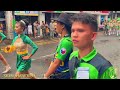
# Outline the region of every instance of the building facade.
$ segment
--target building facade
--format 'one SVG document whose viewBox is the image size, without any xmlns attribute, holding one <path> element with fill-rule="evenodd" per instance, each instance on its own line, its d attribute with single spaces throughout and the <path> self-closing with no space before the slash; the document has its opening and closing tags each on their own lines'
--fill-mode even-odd
<svg viewBox="0 0 120 90">
<path fill-rule="evenodd" d="M 16 21 L 18 21 L 25 18 L 26 20 L 27 18 L 29 22 L 33 23 L 35 21 L 39 21 L 41 25 L 41 23 L 42 21 L 47 22 L 49 24 L 52 18 L 58 18 L 58 16 L 62 13 L 68 13 L 72 15 L 75 13 L 81 13 L 85 12 L 86 13 L 90 13 L 96 16 L 96 17 L 98 21 L 98 25 L 100 25 L 103 21 L 108 19 L 108 16 L 110 12 L 108 11 L 14 11 L 14 13 Z M 7 38 L 12 38 L 12 33 L 10 32 L 13 32 L 12 24 L 10 23 L 12 23 L 13 15 L 13 11 L 4 11 L 6 12 L 5 15 L 6 21 L 5 19 L 6 23 L 6 30 L 10 33 L 6 35 L 9 37 Z"/>
</svg>

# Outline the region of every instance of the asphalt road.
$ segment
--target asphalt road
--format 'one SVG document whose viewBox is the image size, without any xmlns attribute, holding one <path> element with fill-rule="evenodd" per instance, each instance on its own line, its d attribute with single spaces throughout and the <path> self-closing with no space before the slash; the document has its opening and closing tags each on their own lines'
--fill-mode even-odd
<svg viewBox="0 0 120 90">
<path fill-rule="evenodd" d="M 102 54 L 105 58 L 111 62 L 115 68 L 117 73 L 117 78 L 120 79 L 120 40 L 117 39 L 119 38 L 114 35 L 112 36 L 105 36 L 101 33 L 100 32 L 97 38 L 94 43 L 95 48 L 97 48 L 97 51 Z M 53 41 L 47 40 L 49 41 L 45 41 L 44 43 L 39 41 L 35 41 L 39 47 L 38 51 L 35 54 L 32 58 L 32 66 L 30 70 L 30 72 L 34 73 L 38 78 L 42 78 L 43 76 L 43 75 L 48 68 L 49 65 L 51 60 L 52 60 L 53 56 L 54 53 L 57 45 L 58 44 L 58 40 Z M 16 66 L 15 68 L 16 62 L 16 55 L 15 53 L 9 54 L 5 54 L 3 51 L 2 53 L 7 60 L 8 62 L 11 66 L 11 68 L 12 68 L 10 73 L 6 74 L 1 74 L 4 69 L 4 67 L 2 63 L 0 61 L 0 78 L 3 79 L 12 79 L 16 71 Z M 31 47 L 30 50 L 31 52 Z M 75 49 L 76 51 L 76 48 Z"/>
</svg>

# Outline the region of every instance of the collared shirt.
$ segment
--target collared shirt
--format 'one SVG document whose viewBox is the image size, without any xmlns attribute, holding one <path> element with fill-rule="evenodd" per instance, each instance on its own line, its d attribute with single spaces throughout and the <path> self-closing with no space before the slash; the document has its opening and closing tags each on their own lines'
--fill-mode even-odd
<svg viewBox="0 0 120 90">
<path fill-rule="evenodd" d="M 71 58 L 73 57 L 77 57 L 79 61 L 80 60 L 81 60 L 81 63 L 79 63 L 79 67 L 88 67 L 89 69 L 89 78 L 92 79 L 116 79 L 116 73 L 114 68 L 113 67 L 113 66 L 110 67 L 105 70 L 103 74 L 99 77 L 99 71 L 96 69 L 97 68 L 92 65 L 88 63 L 98 54 L 96 49 L 94 48 L 91 52 L 82 58 L 80 59 L 79 56 L 79 51 L 74 51 L 70 56 L 69 60 L 73 59 Z M 100 60 L 105 62 L 105 63 L 103 66 L 102 63 L 103 62 L 97 63 L 99 67 L 100 65 L 100 68 L 104 67 L 104 65 L 106 65 L 107 60 L 101 55 L 98 56 L 100 57 L 95 57 L 98 59 L 95 60 L 96 62 Z M 77 69 L 78 67 L 74 69 L 74 79 L 76 79 Z"/>
</svg>

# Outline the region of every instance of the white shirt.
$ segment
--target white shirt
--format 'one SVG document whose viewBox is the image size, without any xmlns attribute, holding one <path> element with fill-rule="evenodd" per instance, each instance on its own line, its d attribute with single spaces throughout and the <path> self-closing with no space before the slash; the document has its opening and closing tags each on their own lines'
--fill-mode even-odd
<svg viewBox="0 0 120 90">
<path fill-rule="evenodd" d="M 32 25 L 28 25 L 28 31 L 31 30 L 32 30 Z"/>
</svg>

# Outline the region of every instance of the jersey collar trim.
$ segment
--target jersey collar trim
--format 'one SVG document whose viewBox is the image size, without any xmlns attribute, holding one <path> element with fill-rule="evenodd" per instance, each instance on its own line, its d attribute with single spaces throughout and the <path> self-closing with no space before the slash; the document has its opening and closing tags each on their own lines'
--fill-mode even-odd
<svg viewBox="0 0 120 90">
<path fill-rule="evenodd" d="M 82 58 L 80 59 L 83 60 L 86 62 L 91 60 L 96 56 L 97 52 L 98 51 L 94 48 L 91 52 Z M 78 54 L 77 57 L 78 59 L 79 52 L 78 50 Z"/>
</svg>

